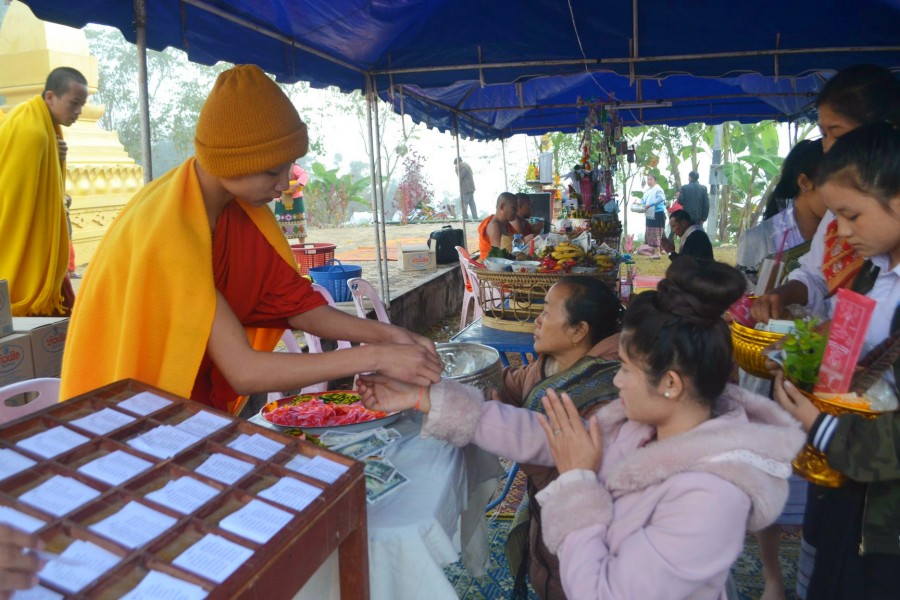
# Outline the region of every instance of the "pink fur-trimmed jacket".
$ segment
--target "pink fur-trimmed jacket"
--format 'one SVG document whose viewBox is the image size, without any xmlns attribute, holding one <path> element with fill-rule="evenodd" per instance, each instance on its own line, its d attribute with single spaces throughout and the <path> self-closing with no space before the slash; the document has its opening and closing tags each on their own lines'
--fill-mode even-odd
<svg viewBox="0 0 900 600">
<path fill-rule="evenodd" d="M 724 599 L 729 568 L 741 552 L 746 532 L 761 529 L 776 520 L 786 500 L 791 461 L 806 439 L 796 422 L 772 401 L 729 385 L 718 401 L 718 416 L 683 434 L 652 443 L 654 432 L 649 426 L 626 420 L 621 402 L 613 402 L 596 413 L 603 432 L 604 452 L 600 473 L 578 470 L 567 472 L 537 495 L 543 514 L 543 536 L 548 548 L 559 555 L 562 584 L 568 599 Z M 431 409 L 422 431 L 460 446 L 473 443 L 486 450 L 528 464 L 553 465 L 546 437 L 532 412 L 494 402 L 484 402 L 478 389 L 448 381 L 431 387 Z"/>
</svg>

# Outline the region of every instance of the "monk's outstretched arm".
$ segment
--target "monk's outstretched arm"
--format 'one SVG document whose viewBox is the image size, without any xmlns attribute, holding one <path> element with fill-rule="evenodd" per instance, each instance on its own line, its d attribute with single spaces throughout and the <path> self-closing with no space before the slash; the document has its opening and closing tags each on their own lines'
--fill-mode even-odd
<svg viewBox="0 0 900 600">
<path fill-rule="evenodd" d="M 211 333 L 207 345 L 211 359 L 237 393 L 242 395 L 303 387 L 316 383 L 366 372 L 382 373 L 418 385 L 427 385 L 440 380 L 441 367 L 435 365 L 430 352 L 423 345 L 408 343 L 378 344 L 319 354 L 274 353 L 254 350 L 249 344 L 245 331 L 222 295 L 217 292 L 216 308 Z"/>
</svg>

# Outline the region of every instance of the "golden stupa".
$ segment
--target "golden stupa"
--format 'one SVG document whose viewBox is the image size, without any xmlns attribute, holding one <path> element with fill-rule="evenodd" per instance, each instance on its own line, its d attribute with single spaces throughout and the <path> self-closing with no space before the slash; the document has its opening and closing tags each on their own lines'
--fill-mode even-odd
<svg viewBox="0 0 900 600">
<path fill-rule="evenodd" d="M 67 167 L 67 192 L 73 200 L 70 212 L 77 264 L 88 263 L 107 227 L 122 207 L 143 184 L 142 169 L 126 152 L 116 133 L 100 129 L 98 122 L 104 112 L 104 106 L 87 103 L 77 123 L 63 131 L 68 146 Z M 41 93 L 48 73 L 56 67 L 65 66 L 74 67 L 86 76 L 90 93 L 97 92 L 98 77 L 97 60 L 90 55 L 86 35 L 82 30 L 43 21 L 36 18 L 28 7 L 14 0 L 9 6 L 0 29 L 0 95 L 6 98 L 6 104 L 0 107 L 7 113 L 16 105 Z"/>
</svg>

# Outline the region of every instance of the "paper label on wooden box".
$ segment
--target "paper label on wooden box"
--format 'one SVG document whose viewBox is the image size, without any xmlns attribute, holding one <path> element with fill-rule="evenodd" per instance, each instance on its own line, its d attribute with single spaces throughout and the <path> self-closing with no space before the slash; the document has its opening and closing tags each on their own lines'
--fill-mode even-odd
<svg viewBox="0 0 900 600">
<path fill-rule="evenodd" d="M 171 404 L 172 401 L 157 395 L 150 392 L 141 392 L 119 403 L 117 407 L 139 416 L 145 416 L 157 411 Z"/>
<path fill-rule="evenodd" d="M 207 534 L 206 536 L 186 550 L 173 561 L 174 565 L 219 584 L 223 582 L 238 568 L 252 556 L 253 551 L 215 534 Z"/>
<path fill-rule="evenodd" d="M 177 519 L 149 508 L 138 502 L 130 501 L 122 509 L 106 518 L 90 526 L 91 530 L 120 544 L 130 549 L 139 547 L 154 539 L 175 525 Z"/>
<path fill-rule="evenodd" d="M 120 600 L 201 600 L 207 596 L 206 590 L 199 586 L 158 571 L 150 571 L 137 586 Z"/>
<path fill-rule="evenodd" d="M 20 501 L 48 514 L 58 517 L 65 515 L 100 495 L 99 491 L 72 478 L 59 475 L 55 475 L 46 481 L 23 494 L 19 497 Z"/>
<path fill-rule="evenodd" d="M 29 515 L 13 508 L 5 506 L 0 506 L 0 524 L 6 524 L 12 527 L 28 533 L 33 533 L 46 525 L 45 521 Z"/>
<path fill-rule="evenodd" d="M 17 446 L 44 458 L 52 458 L 88 442 L 90 439 L 63 426 L 56 426 L 17 442 Z"/>
<path fill-rule="evenodd" d="M 225 530 L 260 544 L 266 543 L 287 525 L 293 517 L 290 513 L 259 500 L 251 500 L 245 506 L 229 515 L 220 521 L 219 526 Z"/>
<path fill-rule="evenodd" d="M 60 556 L 67 561 L 52 560 L 38 573 L 41 579 L 71 593 L 76 593 L 110 570 L 121 560 L 118 556 L 90 542 L 75 539 Z"/>
<path fill-rule="evenodd" d="M 220 493 L 218 489 L 191 477 L 184 476 L 174 481 L 170 481 L 162 488 L 146 495 L 145 498 L 183 514 L 189 514 L 198 509 Z"/>
<path fill-rule="evenodd" d="M 818 382 L 814 389 L 818 392 L 831 393 L 845 393 L 849 390 L 854 372 L 876 303 L 873 299 L 845 289 L 838 289 L 836 301 L 828 339 L 818 375 Z"/>
<path fill-rule="evenodd" d="M 70 421 L 69 424 L 90 432 L 100 436 L 105 435 L 130 423 L 136 421 L 135 417 L 123 413 L 110 408 L 106 408 L 90 414 L 84 417 Z"/>
<path fill-rule="evenodd" d="M 120 450 L 116 450 L 81 466 L 78 471 L 113 486 L 119 485 L 152 467 L 153 463 Z"/>
<path fill-rule="evenodd" d="M 37 464 L 36 461 L 21 455 L 13 450 L 4 448 L 0 450 L 0 481 L 12 476 L 29 468 Z"/>
</svg>

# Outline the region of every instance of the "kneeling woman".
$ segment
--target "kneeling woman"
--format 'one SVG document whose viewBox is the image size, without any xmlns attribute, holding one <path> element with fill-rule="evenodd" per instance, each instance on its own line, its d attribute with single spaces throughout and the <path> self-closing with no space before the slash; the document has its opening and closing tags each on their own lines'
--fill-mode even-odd
<svg viewBox="0 0 900 600">
<path fill-rule="evenodd" d="M 544 401 L 546 416 L 494 402 L 483 402 L 477 390 L 448 381 L 422 389 L 377 376 L 360 383 L 367 405 L 384 411 L 418 406 L 427 416 L 422 432 L 461 446 L 470 443 L 527 464 L 555 465 L 562 475 L 536 496 L 543 513 L 542 529 L 547 548 L 559 556 L 562 585 L 568 598 L 724 598 L 729 568 L 741 551 L 746 531 L 765 527 L 777 517 L 786 499 L 790 462 L 804 441 L 797 424 L 771 401 L 725 384 L 732 365 L 730 335 L 720 315 L 743 293 L 744 279 L 736 269 L 719 263 L 699 265 L 688 257 L 672 264 L 657 291 L 636 296 L 625 314 L 620 343 L 621 367 L 614 380 L 622 400 L 604 407 L 585 425 L 568 396 L 549 391 Z"/>
</svg>

